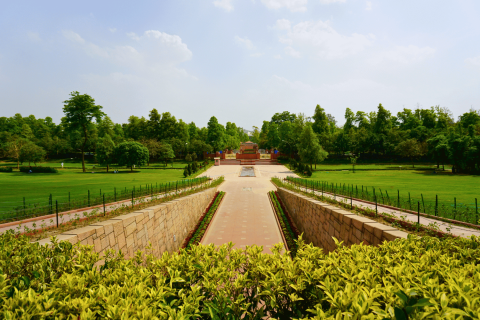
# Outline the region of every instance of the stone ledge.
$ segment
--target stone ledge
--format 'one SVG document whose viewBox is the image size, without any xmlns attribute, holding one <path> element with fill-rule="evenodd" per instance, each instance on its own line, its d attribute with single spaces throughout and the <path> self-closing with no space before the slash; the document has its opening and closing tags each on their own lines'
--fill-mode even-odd
<svg viewBox="0 0 480 320">
<path fill-rule="evenodd" d="M 324 248 L 327 252 L 336 249 L 332 245 L 332 237 L 336 237 L 339 241 L 343 241 L 347 245 L 363 243 L 369 245 L 380 245 L 384 240 L 391 241 L 400 238 L 406 238 L 408 234 L 393 227 L 384 225 L 366 217 L 359 216 L 354 213 L 321 201 L 304 196 L 283 188 L 278 188 L 277 190 L 289 212 L 296 227 L 304 234 L 304 238 L 306 242 Z"/>
</svg>

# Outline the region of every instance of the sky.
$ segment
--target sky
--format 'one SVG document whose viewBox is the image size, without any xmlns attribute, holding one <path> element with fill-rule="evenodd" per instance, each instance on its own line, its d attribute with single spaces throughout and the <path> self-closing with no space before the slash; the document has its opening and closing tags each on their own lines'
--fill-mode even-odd
<svg viewBox="0 0 480 320">
<path fill-rule="evenodd" d="M 427 0 L 380 1 L 350 0 L 242 0 L 44 1 L 4 1 L 0 11 L 0 116 L 33 115 L 40 119 L 50 115 L 57 124 L 63 115 L 63 103 L 73 91 L 90 94 L 115 123 L 126 123 L 130 115 L 148 117 L 149 111 L 155 108 L 160 112 L 170 112 L 178 119 L 204 127 L 211 116 L 216 116 L 220 123 L 233 122 L 246 129 L 261 125 L 263 120 L 269 120 L 274 113 L 286 111 L 312 116 L 317 103 L 335 117 L 339 125 L 343 124 L 346 107 L 356 111 L 374 111 L 380 103 L 394 114 L 403 109 L 427 108 L 438 105 L 449 108 L 456 118 L 472 108 L 480 108 L 480 0 L 437 1 Z"/>
</svg>

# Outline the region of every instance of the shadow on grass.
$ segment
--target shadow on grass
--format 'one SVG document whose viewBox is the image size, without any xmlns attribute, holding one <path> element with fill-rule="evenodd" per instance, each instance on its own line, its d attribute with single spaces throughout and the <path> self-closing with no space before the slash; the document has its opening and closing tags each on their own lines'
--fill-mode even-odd
<svg viewBox="0 0 480 320">
<path fill-rule="evenodd" d="M 480 177 L 480 175 L 478 174 L 457 173 L 453 173 L 449 171 L 448 172 L 438 171 L 435 174 L 433 170 L 427 170 L 429 171 L 424 170 L 424 171 L 419 170 L 417 171 L 411 173 L 413 173 L 421 175 L 435 176 L 439 176 L 446 177 L 444 176 L 453 177 L 457 177 L 461 176 L 470 177 Z"/>
</svg>

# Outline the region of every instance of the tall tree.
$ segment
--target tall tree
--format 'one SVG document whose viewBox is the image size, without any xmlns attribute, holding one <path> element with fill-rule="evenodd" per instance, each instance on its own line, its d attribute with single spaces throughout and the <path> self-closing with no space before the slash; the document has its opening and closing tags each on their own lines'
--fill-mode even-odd
<svg viewBox="0 0 480 320">
<path fill-rule="evenodd" d="M 107 165 L 107 172 L 109 172 L 109 166 L 115 162 L 115 144 L 110 135 L 106 134 L 103 138 L 99 138 L 96 147 L 96 151 L 95 153 L 96 159 L 100 165 Z"/>
<path fill-rule="evenodd" d="M 94 118 L 98 121 L 105 115 L 101 110 L 103 106 L 96 105 L 94 99 L 90 96 L 86 94 L 80 95 L 79 91 L 75 91 L 70 94 L 71 98 L 65 101 L 63 110 L 65 115 L 62 119 L 62 121 L 68 129 L 80 131 L 83 141 L 80 146 L 82 157 L 82 168 L 84 173 L 86 170 L 85 165 L 84 152 L 90 137 L 89 132 L 89 128 L 92 123 L 92 119 Z"/>
<path fill-rule="evenodd" d="M 223 150 L 225 144 L 224 139 L 225 131 L 224 127 L 220 124 L 218 122 L 217 118 L 213 116 L 209 120 L 208 124 L 208 128 L 207 126 L 208 132 L 207 143 L 213 146 L 214 150 L 214 151 L 218 151 Z"/>
<path fill-rule="evenodd" d="M 165 161 L 165 166 L 167 166 L 167 162 L 170 158 L 171 159 L 175 158 L 175 154 L 173 150 L 171 145 L 167 143 L 162 143 L 159 148 L 158 151 L 159 158 Z"/>
<path fill-rule="evenodd" d="M 317 104 L 313 117 L 314 120 L 313 127 L 314 132 L 320 135 L 328 134 L 329 132 L 330 126 L 328 117 L 324 110 L 321 106 Z"/>
<path fill-rule="evenodd" d="M 310 124 L 307 124 L 304 128 L 300 137 L 299 142 L 297 146 L 300 157 L 303 162 L 309 163 L 311 168 L 313 163 L 315 163 L 315 168 L 317 163 L 322 161 L 328 156 L 328 152 L 325 151 L 319 143 L 318 139 Z"/>
</svg>

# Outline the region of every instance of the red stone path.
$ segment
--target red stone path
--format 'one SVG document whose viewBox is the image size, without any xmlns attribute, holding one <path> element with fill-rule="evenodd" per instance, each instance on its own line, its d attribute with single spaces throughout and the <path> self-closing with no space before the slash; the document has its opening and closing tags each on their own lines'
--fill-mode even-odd
<svg viewBox="0 0 480 320">
<path fill-rule="evenodd" d="M 239 177 L 242 166 L 231 165 L 212 167 L 204 174 L 211 177 L 223 175 L 226 181 L 219 187 L 219 191 L 224 191 L 226 194 L 201 243 L 219 245 L 231 242 L 235 244 L 234 248 L 244 248 L 251 245 L 263 246 L 263 253 L 271 253 L 270 249 L 275 244 L 283 242 L 281 234 L 268 198 L 268 192 L 276 189 L 270 180 L 274 175 L 283 178 L 289 175 L 297 176 L 283 165 L 270 165 L 254 166 L 256 177 Z"/>
</svg>

